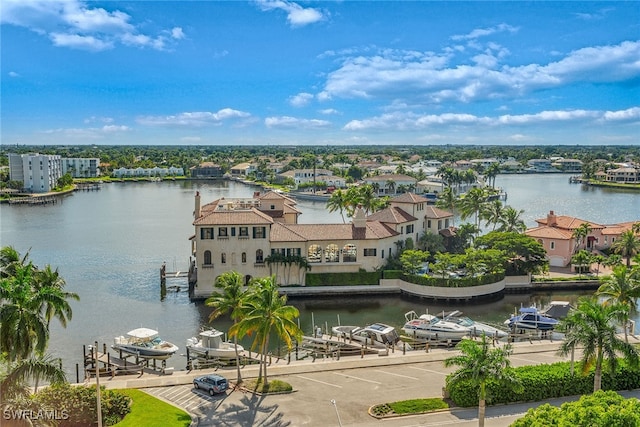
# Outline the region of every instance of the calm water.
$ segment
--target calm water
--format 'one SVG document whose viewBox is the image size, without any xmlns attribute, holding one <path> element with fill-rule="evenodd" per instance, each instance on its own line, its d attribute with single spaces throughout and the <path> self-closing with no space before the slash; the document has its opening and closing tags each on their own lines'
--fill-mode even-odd
<svg viewBox="0 0 640 427">
<path fill-rule="evenodd" d="M 67 283 L 67 289 L 80 295 L 81 301 L 72 303 L 74 317 L 65 330 L 53 321 L 49 351 L 57 357 L 61 357 L 71 380 L 75 380 L 75 364 L 81 362 L 82 345 L 95 342 L 111 344 L 113 337 L 142 326 L 158 329 L 164 338 L 184 348 L 185 340 L 196 334 L 201 326 L 207 324 L 209 308 L 189 301 L 186 292 L 169 292 L 164 300 L 160 301 L 159 268 L 164 261 L 171 271 L 187 269 L 190 251 L 189 236 L 193 234 L 192 217 L 195 191 L 200 191 L 205 203 L 220 197 L 251 197 L 255 188 L 232 182 L 213 182 L 121 183 L 105 184 L 100 191 L 73 193 L 54 205 L 33 207 L 1 205 L 0 210 L 0 245 L 13 245 L 22 254 L 28 252 L 36 265 L 57 267 Z M 508 203 L 518 209 L 524 209 L 527 225 L 534 225 L 534 219 L 544 217 L 549 210 L 602 223 L 608 223 L 640 219 L 640 193 L 623 193 L 592 189 L 584 190 L 580 185 L 570 184 L 566 175 L 498 176 L 497 184 L 508 192 Z M 333 326 L 340 320 L 340 324 L 362 324 L 381 321 L 400 327 L 407 310 L 436 312 L 460 308 L 389 297 L 355 298 L 321 299 L 290 301 L 301 310 L 301 326 L 310 334 L 313 320 L 315 324 Z M 542 304 L 552 299 L 576 299 L 576 295 L 513 295 L 496 302 L 461 307 L 469 315 L 486 321 L 500 322 L 519 305 L 534 302 Z M 339 212 L 328 213 L 320 202 L 299 201 L 302 223 L 342 223 Z M 173 356 L 167 364 L 183 370 L 185 364 L 184 357 Z M 225 319 L 217 319 L 214 326 L 225 331 L 230 323 Z M 186 280 L 176 279 L 168 284 L 186 285 Z"/>
</svg>

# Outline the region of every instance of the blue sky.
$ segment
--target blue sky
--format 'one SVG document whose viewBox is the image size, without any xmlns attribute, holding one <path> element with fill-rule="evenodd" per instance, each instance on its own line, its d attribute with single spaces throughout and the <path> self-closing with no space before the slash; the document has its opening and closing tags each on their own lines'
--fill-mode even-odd
<svg viewBox="0 0 640 427">
<path fill-rule="evenodd" d="M 483 144 L 488 145 L 595 145 L 640 144 L 640 8 L 637 2 L 594 2 L 296 1 L 155 1 L 3 0 L 1 8 L 1 144 L 340 145 L 392 144 L 401 145 Z"/>
</svg>

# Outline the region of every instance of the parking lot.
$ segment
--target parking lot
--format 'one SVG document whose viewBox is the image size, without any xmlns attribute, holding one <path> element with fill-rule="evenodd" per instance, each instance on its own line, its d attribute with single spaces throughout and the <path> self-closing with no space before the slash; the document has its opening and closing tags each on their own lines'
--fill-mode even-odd
<svg viewBox="0 0 640 427">
<path fill-rule="evenodd" d="M 456 368 L 445 368 L 441 360 L 423 362 L 318 371 L 271 375 L 271 379 L 277 378 L 292 384 L 294 393 L 278 395 L 258 396 L 251 393 L 230 389 L 224 394 L 211 396 L 188 385 L 148 388 L 144 390 L 184 409 L 197 418 L 199 426 L 356 426 L 367 426 L 380 422 L 387 426 L 426 425 L 427 416 L 417 416 L 378 421 L 367 414 L 368 408 L 375 404 L 408 399 L 441 396 L 446 375 Z M 561 361 L 554 351 L 533 353 L 519 352 L 511 356 L 512 366 L 518 366 Z M 235 370 L 219 371 L 233 382 L 235 378 Z M 437 423 L 451 424 L 462 415 L 448 415 L 454 419 L 448 422 L 441 420 Z"/>
</svg>

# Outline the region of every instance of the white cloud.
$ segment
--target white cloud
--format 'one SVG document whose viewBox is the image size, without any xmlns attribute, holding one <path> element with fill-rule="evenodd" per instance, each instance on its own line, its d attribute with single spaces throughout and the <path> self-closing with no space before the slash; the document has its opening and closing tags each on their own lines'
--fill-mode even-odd
<svg viewBox="0 0 640 427">
<path fill-rule="evenodd" d="M 248 118 L 251 114 L 244 112 L 228 108 L 224 108 L 216 112 L 184 112 L 176 115 L 162 116 L 143 116 L 136 119 L 139 124 L 151 126 L 190 126 L 197 127 L 209 125 L 218 126 L 222 125 L 224 121 L 236 119 Z"/>
<path fill-rule="evenodd" d="M 11 72 L 8 72 L 9 77 L 15 78 L 20 77 L 21 77 L 19 73 L 13 71 L 9 71 Z"/>
<path fill-rule="evenodd" d="M 202 138 L 198 136 L 184 136 L 186 137 L 181 137 L 180 140 L 181 142 L 190 143 L 194 143 L 201 142 L 202 140 Z"/>
<path fill-rule="evenodd" d="M 78 139 L 101 139 L 108 135 L 123 132 L 127 132 L 131 130 L 128 126 L 120 125 L 106 125 L 100 128 L 91 127 L 87 128 L 61 128 L 45 130 L 42 133 L 51 135 L 56 134 L 63 135 L 64 137 Z"/>
<path fill-rule="evenodd" d="M 451 40 L 474 40 L 483 37 L 491 35 L 496 33 L 505 32 L 513 33 L 517 32 L 520 28 L 503 23 L 494 27 L 474 29 L 470 33 L 463 35 L 457 35 L 451 36 Z"/>
<path fill-rule="evenodd" d="M 321 21 L 325 18 L 322 12 L 317 9 L 311 8 L 304 8 L 296 3 L 282 0 L 257 0 L 257 4 L 263 11 L 280 10 L 287 12 L 287 20 L 292 27 L 299 27 Z"/>
<path fill-rule="evenodd" d="M 313 94 L 303 92 L 298 94 L 291 97 L 290 97 L 289 101 L 290 105 L 294 106 L 295 107 L 303 107 L 309 104 L 313 98 Z"/>
<path fill-rule="evenodd" d="M 304 129 L 325 128 L 331 126 L 331 122 L 317 119 L 304 119 L 287 116 L 281 116 L 279 117 L 269 117 L 265 119 L 265 126 L 268 128 L 293 129 Z"/>
<path fill-rule="evenodd" d="M 327 108 L 329 109 L 325 109 L 319 110 L 319 114 L 320 113 L 324 115 L 334 115 L 339 114 L 339 111 L 335 109 L 331 108 Z"/>
<path fill-rule="evenodd" d="M 494 117 L 478 116 L 472 114 L 458 113 L 451 113 L 419 115 L 412 112 L 395 112 L 360 120 L 352 120 L 342 128 L 347 131 L 368 131 L 375 130 L 414 131 L 442 127 L 500 127 L 517 126 L 522 127 L 556 123 L 573 124 L 585 124 L 598 125 L 604 122 L 623 121 L 627 122 L 640 123 L 640 106 L 619 111 L 573 110 L 544 111 L 533 114 L 509 115 L 502 115 Z"/>
<path fill-rule="evenodd" d="M 92 51 L 96 52 L 114 48 L 117 42 L 141 48 L 148 47 L 158 50 L 166 50 L 169 39 L 175 41 L 185 37 L 181 27 L 175 27 L 169 30 L 161 30 L 160 33 L 165 35 L 151 35 L 142 33 L 139 26 L 131 23 L 132 17 L 127 13 L 117 10 L 111 11 L 98 7 L 92 7 L 92 3 L 80 0 L 4 0 L 0 22 L 30 29 L 38 34 L 48 37 L 55 46 Z"/>
</svg>

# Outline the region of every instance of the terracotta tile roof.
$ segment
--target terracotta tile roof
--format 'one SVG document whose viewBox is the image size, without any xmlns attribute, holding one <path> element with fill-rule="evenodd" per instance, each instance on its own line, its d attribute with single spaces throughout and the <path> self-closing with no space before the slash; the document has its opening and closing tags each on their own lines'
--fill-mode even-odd
<svg viewBox="0 0 640 427">
<path fill-rule="evenodd" d="M 385 174 L 381 175 L 368 177 L 363 180 L 368 181 L 380 181 L 385 182 L 391 180 L 398 181 L 404 181 L 417 182 L 417 179 L 407 175 L 399 174 Z"/>
<path fill-rule="evenodd" d="M 626 231 L 632 230 L 632 225 L 640 221 L 632 221 L 616 224 L 608 225 L 600 232 L 604 235 L 619 235 Z"/>
<path fill-rule="evenodd" d="M 425 217 L 428 218 L 436 218 L 434 219 L 441 218 L 451 217 L 454 215 L 453 214 L 445 210 L 429 205 L 425 207 Z"/>
<path fill-rule="evenodd" d="M 422 196 L 418 195 L 414 193 L 405 193 L 401 195 L 396 197 L 395 197 L 390 200 L 390 204 L 395 202 L 400 203 L 425 203 L 429 200 Z"/>
<path fill-rule="evenodd" d="M 294 242 L 315 241 L 338 240 L 377 240 L 398 235 L 393 229 L 379 222 L 368 222 L 365 228 L 357 228 L 350 224 L 288 224 L 276 223 L 271 227 L 270 238 L 270 242 Z"/>
<path fill-rule="evenodd" d="M 244 210 L 217 210 L 205 213 L 194 221 L 193 225 L 264 225 L 273 224 L 274 220 L 268 215 L 255 208 Z"/>
<path fill-rule="evenodd" d="M 573 237 L 573 233 L 569 231 L 554 227 L 540 226 L 525 231 L 525 234 L 531 237 L 536 238 L 546 238 L 562 240 L 571 240 Z"/>
<path fill-rule="evenodd" d="M 390 207 L 374 213 L 367 217 L 367 221 L 379 221 L 383 223 L 394 224 L 400 224 L 417 220 L 417 219 L 403 210 L 399 208 L 395 207 Z"/>
<path fill-rule="evenodd" d="M 581 224 L 585 223 L 589 225 L 593 229 L 603 229 L 605 226 L 599 224 L 573 217 L 561 215 L 557 215 L 555 228 L 559 228 L 567 230 L 574 230 L 578 228 Z M 548 218 L 547 217 L 539 219 L 536 219 L 536 222 L 541 225 L 547 225 Z"/>
</svg>

